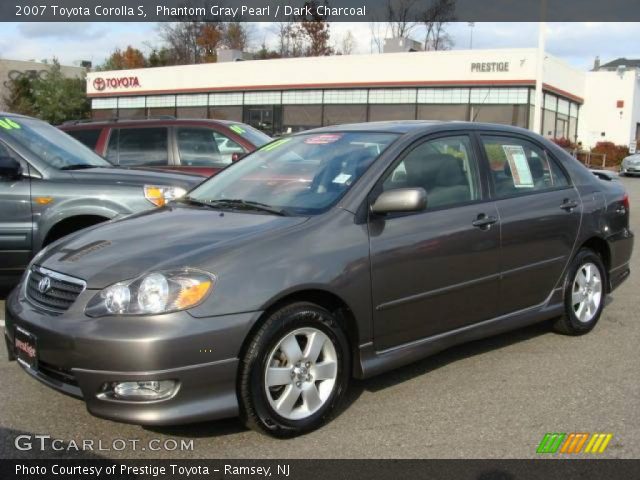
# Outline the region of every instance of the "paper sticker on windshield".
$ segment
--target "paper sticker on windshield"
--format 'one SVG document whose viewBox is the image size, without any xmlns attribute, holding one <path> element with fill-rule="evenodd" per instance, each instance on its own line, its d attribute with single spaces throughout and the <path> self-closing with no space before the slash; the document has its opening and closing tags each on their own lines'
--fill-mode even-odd
<svg viewBox="0 0 640 480">
<path fill-rule="evenodd" d="M 347 184 L 351 178 L 352 176 L 348 174 L 344 173 L 341 173 L 335 177 L 332 182 L 332 183 L 341 184 Z"/>
<path fill-rule="evenodd" d="M 340 134 L 324 134 L 320 135 L 315 135 L 308 138 L 303 143 L 310 144 L 317 144 L 315 145 L 329 144 L 333 143 L 339 140 L 343 136 Z"/>
<path fill-rule="evenodd" d="M 510 169 L 515 188 L 532 188 L 534 185 L 532 174 L 530 168 L 526 155 L 522 146 L 516 145 L 503 145 L 502 147 L 505 153 Z"/>
</svg>

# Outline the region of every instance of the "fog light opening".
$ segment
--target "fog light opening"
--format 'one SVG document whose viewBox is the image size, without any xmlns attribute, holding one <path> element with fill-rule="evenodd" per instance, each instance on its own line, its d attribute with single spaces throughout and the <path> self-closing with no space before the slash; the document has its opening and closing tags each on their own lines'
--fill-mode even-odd
<svg viewBox="0 0 640 480">
<path fill-rule="evenodd" d="M 177 390 L 178 382 L 174 380 L 147 380 L 143 381 L 114 382 L 110 384 L 110 396 L 114 399 L 128 401 L 154 401 L 167 399 L 174 395 Z"/>
</svg>

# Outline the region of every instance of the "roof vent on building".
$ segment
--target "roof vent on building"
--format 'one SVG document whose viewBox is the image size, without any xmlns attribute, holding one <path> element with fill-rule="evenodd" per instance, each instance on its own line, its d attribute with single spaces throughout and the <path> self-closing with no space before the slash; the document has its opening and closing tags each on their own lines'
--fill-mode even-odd
<svg viewBox="0 0 640 480">
<path fill-rule="evenodd" d="M 383 53 L 414 52 L 423 50 L 422 43 L 409 38 L 388 38 L 384 40 Z"/>
<path fill-rule="evenodd" d="M 220 48 L 216 50 L 217 58 L 218 63 L 232 62 L 249 60 L 253 59 L 252 55 L 246 52 L 240 50 L 234 49 Z"/>
<path fill-rule="evenodd" d="M 598 56 L 596 56 L 594 60 L 593 70 L 595 71 L 599 70 L 601 62 L 600 61 L 600 57 Z"/>
</svg>

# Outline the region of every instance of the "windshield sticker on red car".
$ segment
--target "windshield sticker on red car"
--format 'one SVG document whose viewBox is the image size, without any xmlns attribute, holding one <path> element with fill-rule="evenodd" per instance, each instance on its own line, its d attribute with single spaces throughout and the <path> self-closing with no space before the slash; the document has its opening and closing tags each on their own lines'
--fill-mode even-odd
<svg viewBox="0 0 640 480">
<path fill-rule="evenodd" d="M 522 146 L 518 145 L 503 145 L 502 147 L 508 161 L 514 185 L 517 188 L 532 188 L 534 185 L 532 173 L 526 155 Z"/>
<path fill-rule="evenodd" d="M 317 145 L 330 144 L 335 142 L 339 140 L 342 136 L 341 134 L 324 134 L 320 135 L 315 135 L 308 138 L 303 143 Z"/>
<path fill-rule="evenodd" d="M 231 125 L 229 128 L 236 133 L 240 135 L 241 135 L 247 132 L 246 131 L 245 129 L 238 125 Z"/>
</svg>

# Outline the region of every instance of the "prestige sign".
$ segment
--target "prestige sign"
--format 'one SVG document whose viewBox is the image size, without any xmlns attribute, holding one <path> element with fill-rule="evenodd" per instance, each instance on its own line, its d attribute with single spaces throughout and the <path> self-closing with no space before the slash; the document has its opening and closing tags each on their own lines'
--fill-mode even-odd
<svg viewBox="0 0 640 480">
<path fill-rule="evenodd" d="M 483 73 L 492 72 L 509 72 L 509 61 L 504 61 L 500 62 L 471 62 L 471 72 L 479 72 Z"/>
<path fill-rule="evenodd" d="M 108 78 L 98 77 L 94 78 L 93 82 L 93 86 L 95 90 L 99 91 L 103 91 L 107 88 L 113 89 L 128 88 L 137 88 L 141 87 L 138 76 L 130 76 L 128 77 L 106 77 Z"/>
</svg>

